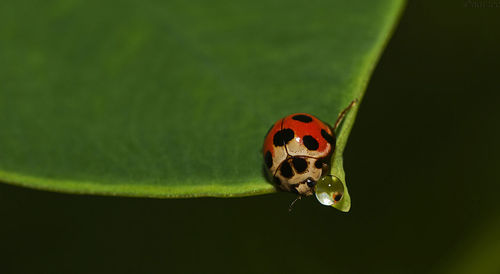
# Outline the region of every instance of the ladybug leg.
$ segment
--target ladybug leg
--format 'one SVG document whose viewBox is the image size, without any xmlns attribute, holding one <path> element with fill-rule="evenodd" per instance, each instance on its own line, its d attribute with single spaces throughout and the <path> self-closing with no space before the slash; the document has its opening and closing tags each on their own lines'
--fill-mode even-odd
<svg viewBox="0 0 500 274">
<path fill-rule="evenodd" d="M 290 213 L 293 209 L 294 204 L 303 197 L 300 195 L 298 195 L 296 199 L 289 205 L 289 211 Z"/>
<path fill-rule="evenodd" d="M 358 101 L 358 99 L 355 99 L 340 113 L 334 125 L 333 130 L 334 131 L 336 130 L 345 117 L 347 113 Z"/>
</svg>

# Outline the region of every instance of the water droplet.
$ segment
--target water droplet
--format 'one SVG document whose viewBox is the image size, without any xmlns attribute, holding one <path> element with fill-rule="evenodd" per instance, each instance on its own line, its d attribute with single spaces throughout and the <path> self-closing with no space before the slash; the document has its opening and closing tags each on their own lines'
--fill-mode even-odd
<svg viewBox="0 0 500 274">
<path fill-rule="evenodd" d="M 344 192 L 344 187 L 341 180 L 338 177 L 331 175 L 323 177 L 319 180 L 316 186 L 315 191 L 315 195 L 317 199 L 320 203 L 324 205 L 329 206 L 336 204 L 342 200 Z"/>
</svg>

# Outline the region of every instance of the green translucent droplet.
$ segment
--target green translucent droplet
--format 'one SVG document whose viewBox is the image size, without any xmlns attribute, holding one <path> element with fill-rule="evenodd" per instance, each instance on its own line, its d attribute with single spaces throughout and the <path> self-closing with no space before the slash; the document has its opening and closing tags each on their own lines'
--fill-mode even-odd
<svg viewBox="0 0 500 274">
<path fill-rule="evenodd" d="M 324 177 L 320 179 L 316 185 L 315 190 L 315 195 L 317 199 L 320 203 L 324 205 L 329 206 L 339 203 L 342 199 L 344 195 L 344 187 L 341 180 L 338 177 L 331 175 Z"/>
</svg>

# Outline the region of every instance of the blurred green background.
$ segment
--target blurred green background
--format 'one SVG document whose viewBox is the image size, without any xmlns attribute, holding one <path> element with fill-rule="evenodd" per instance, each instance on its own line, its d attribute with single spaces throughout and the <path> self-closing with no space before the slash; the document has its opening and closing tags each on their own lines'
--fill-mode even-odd
<svg viewBox="0 0 500 274">
<path fill-rule="evenodd" d="M 0 184 L 1 273 L 146 273 L 157 272 L 180 273 L 491 273 L 500 273 L 500 205 L 496 197 L 500 192 L 500 145 L 499 50 L 500 8 L 471 8 L 464 5 L 467 1 L 414 1 L 409 3 L 398 27 L 374 73 L 345 152 L 345 167 L 353 203 L 351 212 L 347 214 L 322 206 L 312 198 L 299 201 L 290 215 L 286 209 L 295 196 L 285 193 L 245 198 L 225 199 L 212 198 L 165 200 L 68 195 L 38 191 Z"/>
</svg>

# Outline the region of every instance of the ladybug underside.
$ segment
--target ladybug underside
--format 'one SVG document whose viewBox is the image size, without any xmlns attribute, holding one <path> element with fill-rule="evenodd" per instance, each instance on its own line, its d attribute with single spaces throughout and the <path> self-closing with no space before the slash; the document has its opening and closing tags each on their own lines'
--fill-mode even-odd
<svg viewBox="0 0 500 274">
<path fill-rule="evenodd" d="M 293 192 L 304 196 L 308 196 L 314 194 L 314 186 L 318 180 L 329 172 L 329 164 L 332 153 L 334 149 L 335 139 L 329 126 L 325 124 L 313 116 L 308 114 L 293 114 L 282 119 L 273 125 L 266 137 L 263 149 L 264 159 L 272 181 L 283 190 Z"/>
</svg>

